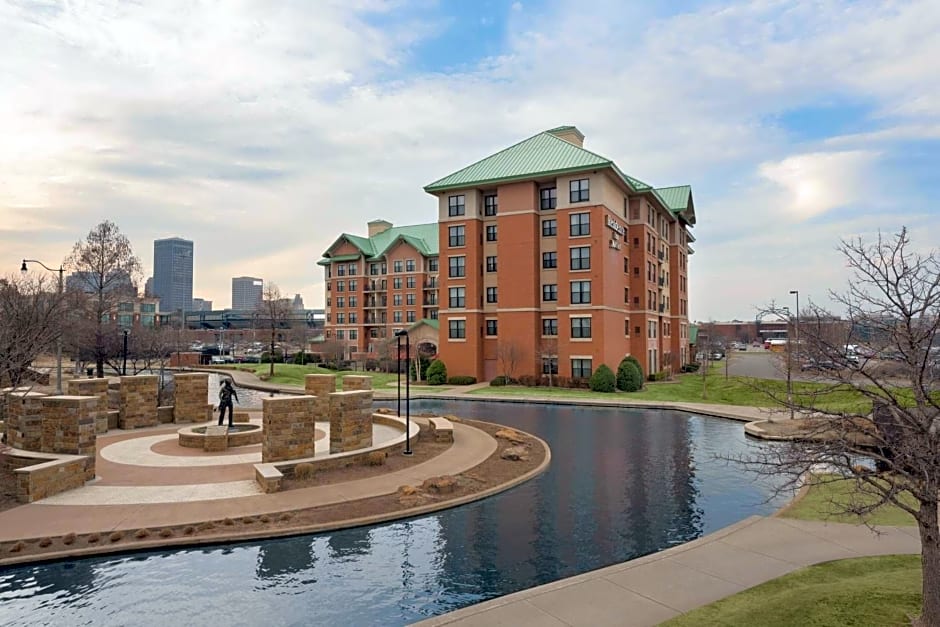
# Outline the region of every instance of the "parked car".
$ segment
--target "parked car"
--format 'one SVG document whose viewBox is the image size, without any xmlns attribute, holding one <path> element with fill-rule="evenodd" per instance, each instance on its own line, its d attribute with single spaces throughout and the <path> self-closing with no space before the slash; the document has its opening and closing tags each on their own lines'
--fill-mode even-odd
<svg viewBox="0 0 940 627">
<path fill-rule="evenodd" d="M 811 370 L 818 371 L 832 370 L 836 369 L 836 365 L 834 361 L 824 358 L 809 358 L 801 364 L 800 369 L 803 371 Z"/>
</svg>

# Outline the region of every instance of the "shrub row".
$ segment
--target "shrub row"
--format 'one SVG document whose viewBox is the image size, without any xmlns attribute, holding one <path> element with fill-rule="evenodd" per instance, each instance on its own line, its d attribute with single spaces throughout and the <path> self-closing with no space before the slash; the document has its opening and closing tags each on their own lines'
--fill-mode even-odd
<svg viewBox="0 0 940 627">
<path fill-rule="evenodd" d="M 475 377 L 463 375 L 458 375 L 447 378 L 447 383 L 451 385 L 468 385 L 475 384 L 477 381 Z"/>
</svg>

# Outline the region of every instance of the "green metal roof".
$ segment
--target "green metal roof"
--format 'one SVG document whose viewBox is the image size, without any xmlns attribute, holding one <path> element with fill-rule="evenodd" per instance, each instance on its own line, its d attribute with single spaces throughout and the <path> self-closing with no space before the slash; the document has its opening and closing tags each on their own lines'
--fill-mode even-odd
<svg viewBox="0 0 940 627">
<path fill-rule="evenodd" d="M 434 223 L 394 227 L 388 229 L 370 238 L 343 233 L 329 248 L 324 254 L 324 258 L 317 262 L 320 265 L 328 265 L 333 262 L 349 261 L 357 259 L 362 255 L 352 254 L 330 256 L 330 251 L 343 241 L 348 241 L 358 248 L 368 260 L 377 260 L 382 258 L 390 248 L 400 241 L 404 241 L 410 244 L 425 256 L 435 256 L 439 254 L 438 223 Z"/>
<path fill-rule="evenodd" d="M 672 187 L 658 188 L 655 191 L 665 203 L 671 212 L 691 224 L 695 225 L 695 216 L 690 185 Z"/>
<path fill-rule="evenodd" d="M 425 192 L 430 192 L 523 179 L 546 175 L 610 166 L 613 161 L 557 137 L 550 131 L 545 131 L 498 152 L 430 184 L 424 187 Z M 560 127 L 551 131 L 568 130 L 568 127 Z"/>
<path fill-rule="evenodd" d="M 439 320 L 435 319 L 426 318 L 422 318 L 408 328 L 409 332 L 418 327 L 424 324 L 429 326 L 435 330 L 439 330 Z"/>
</svg>

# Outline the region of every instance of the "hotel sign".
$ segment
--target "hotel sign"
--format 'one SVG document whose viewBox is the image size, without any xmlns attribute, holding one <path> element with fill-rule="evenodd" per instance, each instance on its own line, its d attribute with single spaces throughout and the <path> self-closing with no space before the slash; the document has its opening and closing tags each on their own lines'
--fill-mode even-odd
<svg viewBox="0 0 940 627">
<path fill-rule="evenodd" d="M 606 225 L 622 237 L 626 237 L 626 228 L 608 215 L 606 218 Z"/>
</svg>

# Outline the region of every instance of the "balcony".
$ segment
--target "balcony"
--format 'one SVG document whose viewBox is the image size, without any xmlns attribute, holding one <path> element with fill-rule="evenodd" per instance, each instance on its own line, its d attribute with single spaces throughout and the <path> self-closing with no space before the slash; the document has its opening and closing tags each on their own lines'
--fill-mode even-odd
<svg viewBox="0 0 940 627">
<path fill-rule="evenodd" d="M 658 251 L 657 256 L 657 257 L 659 261 L 663 261 L 665 257 L 664 251 Z"/>
<path fill-rule="evenodd" d="M 664 277 L 659 277 L 658 282 L 659 287 L 664 287 L 665 283 L 665 281 Z"/>
<path fill-rule="evenodd" d="M 665 304 L 660 304 L 659 307 L 659 313 L 664 313 L 666 309 L 666 308 Z"/>
</svg>

